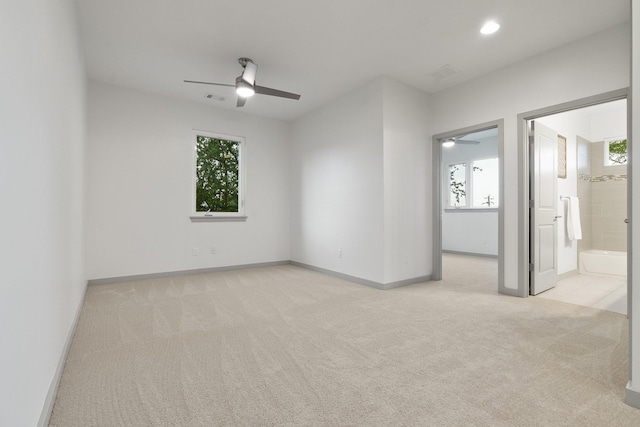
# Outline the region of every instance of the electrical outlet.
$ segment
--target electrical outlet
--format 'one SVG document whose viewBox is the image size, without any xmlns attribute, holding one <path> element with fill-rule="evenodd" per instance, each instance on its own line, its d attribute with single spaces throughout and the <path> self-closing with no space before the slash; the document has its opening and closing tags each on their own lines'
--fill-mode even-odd
<svg viewBox="0 0 640 427">
<path fill-rule="evenodd" d="M 210 253 L 213 255 L 216 255 L 217 252 L 215 247 L 211 247 L 210 249 Z"/>
<path fill-rule="evenodd" d="M 197 256 L 199 255 L 199 251 L 198 248 L 193 248 L 192 254 L 193 256 Z"/>
<path fill-rule="evenodd" d="M 338 258 L 342 258 L 342 249 L 339 249 L 337 252 L 337 256 Z"/>
</svg>

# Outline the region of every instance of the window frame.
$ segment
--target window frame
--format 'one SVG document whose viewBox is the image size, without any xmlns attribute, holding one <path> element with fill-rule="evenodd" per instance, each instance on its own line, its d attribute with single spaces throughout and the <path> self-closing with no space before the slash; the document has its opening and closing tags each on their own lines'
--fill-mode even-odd
<svg viewBox="0 0 640 427">
<path fill-rule="evenodd" d="M 473 166 L 474 162 L 496 159 L 498 163 L 498 170 L 500 166 L 500 157 L 489 156 L 491 157 L 485 157 L 463 160 L 455 161 L 448 164 L 447 163 L 446 188 L 447 197 L 445 211 L 454 211 L 458 210 L 471 211 L 497 211 L 499 207 L 499 194 L 496 195 L 498 200 L 493 206 L 488 206 L 484 207 L 480 206 L 473 206 L 474 185 L 473 180 Z M 464 163 L 465 167 L 465 205 L 460 205 L 456 206 L 452 204 L 451 195 L 451 183 L 449 173 L 451 166 L 459 165 Z M 499 192 L 499 182 L 496 189 Z"/>
<path fill-rule="evenodd" d="M 246 139 L 240 136 L 224 134 L 215 132 L 194 129 L 192 133 L 192 138 L 191 147 L 193 153 L 191 163 L 192 176 L 190 217 L 192 221 L 242 221 L 246 220 L 245 207 L 246 204 L 245 199 L 246 144 Z M 200 212 L 196 210 L 197 196 L 197 163 L 198 159 L 197 140 L 198 136 L 230 141 L 238 143 L 238 211 L 236 212 Z"/>
</svg>

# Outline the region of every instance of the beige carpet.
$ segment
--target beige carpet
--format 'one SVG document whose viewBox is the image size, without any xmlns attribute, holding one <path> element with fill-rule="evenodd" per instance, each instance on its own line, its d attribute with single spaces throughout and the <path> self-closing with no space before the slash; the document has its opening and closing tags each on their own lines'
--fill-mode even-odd
<svg viewBox="0 0 640 427">
<path fill-rule="evenodd" d="M 62 379 L 51 420 L 51 426 L 533 426 L 556 425 L 599 426 L 640 426 L 640 412 L 622 403 L 627 377 L 628 330 L 625 315 L 536 298 L 521 299 L 496 294 L 494 260 L 448 256 L 445 261 L 445 281 L 420 284 L 388 291 L 376 290 L 292 266 L 261 268 L 90 287 Z"/>
</svg>

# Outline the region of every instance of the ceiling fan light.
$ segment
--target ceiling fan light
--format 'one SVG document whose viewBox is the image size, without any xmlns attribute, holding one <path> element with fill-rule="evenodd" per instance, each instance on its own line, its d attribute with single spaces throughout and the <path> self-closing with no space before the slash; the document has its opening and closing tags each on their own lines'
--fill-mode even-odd
<svg viewBox="0 0 640 427">
<path fill-rule="evenodd" d="M 484 24 L 480 31 L 482 34 L 487 35 L 492 34 L 496 32 L 500 29 L 500 25 L 497 22 L 493 21 L 488 21 L 488 22 Z"/>
<path fill-rule="evenodd" d="M 255 91 L 253 87 L 247 83 L 242 81 L 237 83 L 236 88 L 236 92 L 238 96 L 245 98 L 253 96 L 255 93 Z"/>
<path fill-rule="evenodd" d="M 442 144 L 443 147 L 447 148 L 451 147 L 455 145 L 455 141 L 454 139 L 451 139 L 444 141 Z"/>
</svg>

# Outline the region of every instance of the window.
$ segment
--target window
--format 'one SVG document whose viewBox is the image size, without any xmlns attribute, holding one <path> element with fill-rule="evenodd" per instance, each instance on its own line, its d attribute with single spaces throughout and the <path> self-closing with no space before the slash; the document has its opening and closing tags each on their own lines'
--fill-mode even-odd
<svg viewBox="0 0 640 427">
<path fill-rule="evenodd" d="M 499 185 L 498 166 L 498 158 L 493 158 L 489 159 L 472 161 L 472 167 L 473 203 L 472 207 L 496 207 L 498 200 L 498 189 Z"/>
<path fill-rule="evenodd" d="M 605 161 L 605 166 L 610 166 L 627 165 L 627 139 L 615 139 L 611 140 L 605 141 L 604 145 L 605 153 L 604 157 Z"/>
<path fill-rule="evenodd" d="M 466 163 L 459 163 L 449 165 L 449 205 L 453 207 L 466 206 L 467 203 L 466 198 Z"/>
<path fill-rule="evenodd" d="M 197 131 L 195 135 L 195 150 L 196 154 L 195 169 L 195 187 L 194 210 L 196 217 L 243 217 L 244 213 L 243 176 L 243 153 L 244 138 L 220 135 Z"/>
<path fill-rule="evenodd" d="M 491 158 L 457 163 L 449 165 L 449 170 L 448 191 L 449 195 L 448 206 L 454 208 L 497 208 L 499 197 L 498 191 L 499 185 L 499 163 L 498 158 Z"/>
</svg>

